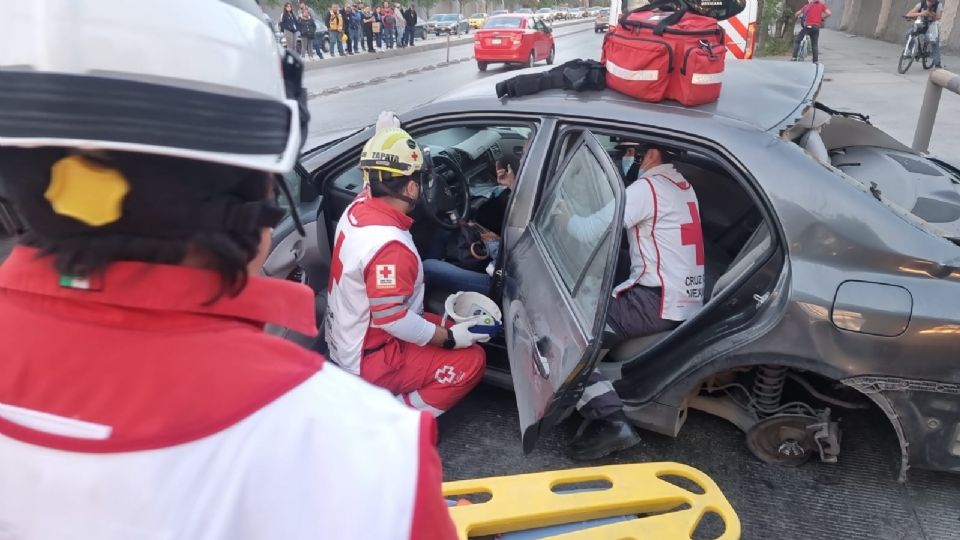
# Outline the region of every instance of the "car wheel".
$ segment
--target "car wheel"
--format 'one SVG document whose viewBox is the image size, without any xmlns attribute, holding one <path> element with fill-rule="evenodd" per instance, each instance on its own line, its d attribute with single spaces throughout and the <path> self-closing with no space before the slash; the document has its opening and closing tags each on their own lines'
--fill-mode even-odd
<svg viewBox="0 0 960 540">
<path fill-rule="evenodd" d="M 547 64 L 549 65 L 553 65 L 555 57 L 555 47 L 551 46 L 551 48 L 548 56 L 546 60 Z"/>
<path fill-rule="evenodd" d="M 440 32 L 436 32 L 436 37 L 439 38 L 440 36 Z"/>
<path fill-rule="evenodd" d="M 483 72 L 487 71 L 488 65 L 488 63 L 479 61 L 478 60 L 477 65 L 479 71 Z"/>
<path fill-rule="evenodd" d="M 527 67 L 531 68 L 535 66 L 536 60 L 535 52 L 531 51 L 528 59 L 527 66 Z"/>
</svg>

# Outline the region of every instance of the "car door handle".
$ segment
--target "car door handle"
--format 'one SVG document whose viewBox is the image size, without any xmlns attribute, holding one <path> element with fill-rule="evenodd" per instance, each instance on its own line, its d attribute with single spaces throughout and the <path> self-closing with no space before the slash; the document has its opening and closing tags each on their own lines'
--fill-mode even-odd
<svg viewBox="0 0 960 540">
<path fill-rule="evenodd" d="M 523 333 L 529 336 L 533 356 L 534 366 L 538 374 L 545 379 L 549 379 L 550 371 L 547 355 L 550 349 L 550 342 L 548 338 L 537 336 L 528 323 L 526 319 L 526 314 L 522 314 L 518 311 L 513 318 L 515 327 L 522 328 Z"/>
<path fill-rule="evenodd" d="M 535 365 L 539 374 L 545 379 L 549 379 L 550 373 L 548 358 L 551 343 L 548 337 L 539 337 L 534 334 L 530 334 L 534 341 L 533 342 L 533 352 Z"/>
</svg>

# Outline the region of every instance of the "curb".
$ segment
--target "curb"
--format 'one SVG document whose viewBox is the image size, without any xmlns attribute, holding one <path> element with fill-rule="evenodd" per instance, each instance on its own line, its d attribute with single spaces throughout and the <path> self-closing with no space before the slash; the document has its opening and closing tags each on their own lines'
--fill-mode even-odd
<svg viewBox="0 0 960 540">
<path fill-rule="evenodd" d="M 351 56 L 344 56 L 330 57 L 328 53 L 323 60 L 315 61 L 306 61 L 304 66 L 305 72 L 324 68 L 371 61 L 387 58 L 391 58 L 445 48 L 447 44 L 447 39 L 439 38 L 426 43 L 407 47 L 390 49 L 379 51 L 374 54 L 364 51 Z M 592 23 L 593 19 L 588 18 L 580 20 L 559 22 L 551 27 L 554 29 L 568 27 L 583 23 Z M 474 40 L 473 34 L 467 34 L 463 37 L 451 38 L 449 42 L 451 47 L 470 43 Z"/>
<path fill-rule="evenodd" d="M 434 64 L 428 64 L 420 67 L 407 70 L 386 75 L 380 75 L 365 81 L 357 81 L 345 85 L 327 88 L 320 90 L 308 92 L 308 101 L 323 96 L 338 94 L 347 91 L 385 82 L 390 79 L 397 79 L 406 76 L 433 70 L 465 62 L 471 61 L 474 57 L 471 53 L 469 56 L 451 59 L 449 62 L 444 61 Z M 578 33 L 583 32 L 589 29 L 585 27 L 564 33 L 561 37 Z M 574 23 L 567 26 L 573 26 Z"/>
</svg>

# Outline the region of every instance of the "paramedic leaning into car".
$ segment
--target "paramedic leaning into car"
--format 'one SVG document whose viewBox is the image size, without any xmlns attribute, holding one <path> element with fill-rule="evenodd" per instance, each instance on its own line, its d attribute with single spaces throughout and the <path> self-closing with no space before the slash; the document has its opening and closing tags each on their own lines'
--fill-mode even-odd
<svg viewBox="0 0 960 540">
<path fill-rule="evenodd" d="M 315 332 L 313 292 L 295 283 L 255 276 L 270 247 L 270 229 L 281 217 L 270 187 L 295 164 L 308 118 L 296 114 L 303 107 L 302 66 L 289 52 L 282 55 L 253 1 L 169 0 L 162 3 L 38 0 L 30 3 L 0 2 L 0 179 L 29 231 L 0 269 L 0 334 L 3 338 L 0 394 L 0 536 L 35 540 L 155 538 L 249 540 L 336 538 L 456 538 L 440 491 L 441 469 L 433 444 L 434 418 L 398 404 L 392 396 L 324 363 L 321 356 L 263 332 L 268 321 L 306 333 Z M 141 13 L 166 40 L 131 40 L 118 31 L 131 11 Z M 74 37 L 67 55 L 58 40 L 68 32 Z M 183 24 L 194 20 L 230 22 L 224 25 Z M 51 31 L 39 36 L 29 30 L 42 25 Z"/>
<path fill-rule="evenodd" d="M 386 127 L 377 131 L 362 150 L 359 166 L 364 173 L 366 188 L 344 212 L 336 229 L 329 285 L 325 335 L 330 358 L 346 370 L 390 391 L 409 406 L 438 415 L 451 408 L 479 382 L 485 365 L 485 352 L 476 343 L 489 340 L 490 335 L 470 333 L 471 322 L 463 322 L 446 329 L 433 315 L 423 316 L 424 285 L 422 263 L 410 232 L 413 221 L 407 214 L 415 208 L 419 195 L 423 154 L 414 140 L 400 127 Z"/>
<path fill-rule="evenodd" d="M 618 146 L 635 148 L 635 155 L 639 161 L 638 180 L 627 187 L 625 195 L 624 221 L 630 252 L 631 270 L 628 279 L 616 287 L 607 310 L 607 327 L 620 341 L 672 330 L 702 307 L 704 268 L 704 255 L 697 197 L 692 186 L 673 165 L 664 162 L 664 151 L 654 146 L 625 142 Z M 622 404 L 612 385 L 597 371 L 593 371 L 577 407 L 587 421 L 567 450 L 573 459 L 596 459 L 639 443 L 640 438 L 623 413 Z M 569 218 L 567 231 L 580 242 L 595 242 L 608 227 L 611 205 L 591 216 Z"/>
</svg>

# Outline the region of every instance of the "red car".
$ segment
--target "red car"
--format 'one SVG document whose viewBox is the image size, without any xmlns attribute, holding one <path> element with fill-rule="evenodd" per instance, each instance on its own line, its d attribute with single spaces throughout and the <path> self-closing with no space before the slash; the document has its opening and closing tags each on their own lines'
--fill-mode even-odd
<svg viewBox="0 0 960 540">
<path fill-rule="evenodd" d="M 546 60 L 547 64 L 553 64 L 555 56 L 555 46 L 551 28 L 540 19 L 532 15 L 511 13 L 489 17 L 483 27 L 476 31 L 474 41 L 475 58 L 480 71 L 485 71 L 490 63 L 517 63 L 532 67 L 539 60 Z"/>
</svg>

